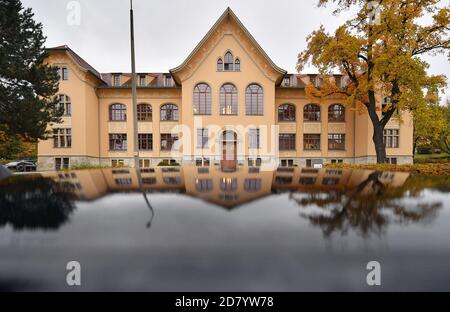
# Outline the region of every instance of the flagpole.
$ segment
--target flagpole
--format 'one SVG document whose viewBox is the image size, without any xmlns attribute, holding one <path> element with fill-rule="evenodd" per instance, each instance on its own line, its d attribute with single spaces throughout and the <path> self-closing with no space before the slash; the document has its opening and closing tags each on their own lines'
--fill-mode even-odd
<svg viewBox="0 0 450 312">
<path fill-rule="evenodd" d="M 134 157 L 134 167 L 139 169 L 139 155 L 138 136 L 138 132 L 137 109 L 137 80 L 135 58 L 135 50 L 134 27 L 134 19 L 133 4 L 133 0 L 130 0 L 130 25 L 131 47 L 131 55 L 132 77 L 132 95 L 133 117 L 133 129 L 134 149 L 133 153 Z"/>
</svg>

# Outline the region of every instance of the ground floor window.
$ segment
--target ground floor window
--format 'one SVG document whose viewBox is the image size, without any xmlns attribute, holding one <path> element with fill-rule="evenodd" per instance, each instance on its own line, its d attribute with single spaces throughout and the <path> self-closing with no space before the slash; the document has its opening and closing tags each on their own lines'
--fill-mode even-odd
<svg viewBox="0 0 450 312">
<path fill-rule="evenodd" d="M 138 134 L 138 138 L 139 150 L 152 150 L 153 148 L 153 135 L 151 134 Z"/>
<path fill-rule="evenodd" d="M 318 167 L 322 167 L 323 165 L 323 160 L 319 159 L 307 159 L 306 162 L 306 167 L 309 168 L 313 168 L 317 166 Z"/>
<path fill-rule="evenodd" d="M 342 164 L 343 163 L 343 159 L 331 159 L 331 164 Z"/>
<path fill-rule="evenodd" d="M 70 159 L 68 158 L 55 158 L 55 170 L 57 171 L 65 169 L 69 169 L 70 165 Z"/>
<path fill-rule="evenodd" d="M 294 134 L 280 134 L 279 137 L 279 150 L 285 151 L 290 150 L 296 150 L 296 135 Z"/>
<path fill-rule="evenodd" d="M 161 134 L 161 150 L 164 151 L 171 151 L 175 144 L 178 140 L 178 136 L 177 135 L 169 134 Z"/>
<path fill-rule="evenodd" d="M 386 161 L 386 163 L 390 164 L 397 165 L 397 158 L 387 158 Z"/>
<path fill-rule="evenodd" d="M 109 134 L 109 150 L 114 151 L 126 151 L 127 149 L 127 134 Z"/>
<path fill-rule="evenodd" d="M 331 150 L 345 150 L 345 134 L 329 134 L 328 137 L 328 149 Z"/>
<path fill-rule="evenodd" d="M 262 159 L 260 158 L 249 158 L 248 161 L 248 166 L 251 167 L 260 167 L 262 163 Z"/>
<path fill-rule="evenodd" d="M 112 159 L 111 162 L 111 167 L 116 168 L 124 167 L 124 160 L 122 159 Z"/>
<path fill-rule="evenodd" d="M 293 167 L 294 165 L 294 160 L 292 159 L 282 159 L 280 165 L 281 163 L 281 167 Z"/>
<path fill-rule="evenodd" d="M 304 134 L 304 150 L 320 150 L 321 143 L 320 140 L 320 134 Z"/>
<path fill-rule="evenodd" d="M 384 132 L 384 143 L 387 149 L 388 148 L 399 148 L 399 130 L 397 129 L 385 129 Z"/>
<path fill-rule="evenodd" d="M 197 129 L 197 148 L 203 149 L 208 148 L 208 139 L 209 141 L 208 129 L 201 128 L 203 129 Z"/>
<path fill-rule="evenodd" d="M 260 147 L 260 129 L 256 128 L 254 129 L 249 129 L 249 134 L 248 132 L 249 138 L 249 148 L 254 149 L 259 149 Z"/>
<path fill-rule="evenodd" d="M 53 129 L 53 147 L 56 148 L 71 148 L 72 142 L 72 138 L 71 129 L 69 128 L 56 128 L 58 129 Z"/>
<path fill-rule="evenodd" d="M 151 160 L 149 159 L 139 159 L 139 167 L 142 168 L 150 168 L 151 166 Z"/>
<path fill-rule="evenodd" d="M 210 165 L 210 159 L 208 158 L 196 158 L 196 166 L 199 167 L 206 166 L 204 167 L 209 167 Z"/>
</svg>

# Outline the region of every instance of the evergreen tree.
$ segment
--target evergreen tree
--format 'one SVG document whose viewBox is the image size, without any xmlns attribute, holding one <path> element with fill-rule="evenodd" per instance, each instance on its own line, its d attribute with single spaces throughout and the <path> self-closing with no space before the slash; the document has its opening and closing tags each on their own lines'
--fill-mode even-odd
<svg viewBox="0 0 450 312">
<path fill-rule="evenodd" d="M 44 45 L 46 38 L 43 34 L 42 25 L 33 20 L 34 14 L 30 8 L 25 9 L 19 0 L 0 0 L 0 131 L 4 131 L 9 136 L 19 135 L 30 141 L 46 138 L 48 134 L 46 130 L 48 123 L 60 121 L 60 117 L 63 113 L 57 102 L 55 95 L 58 90 L 58 74 L 56 68 L 44 64 L 46 53 Z"/>
</svg>

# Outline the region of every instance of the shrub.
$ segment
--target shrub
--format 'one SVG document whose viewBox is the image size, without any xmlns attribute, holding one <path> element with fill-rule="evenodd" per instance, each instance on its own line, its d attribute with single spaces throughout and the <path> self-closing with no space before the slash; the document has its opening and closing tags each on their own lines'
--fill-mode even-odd
<svg viewBox="0 0 450 312">
<path fill-rule="evenodd" d="M 426 164 L 404 165 L 379 164 L 367 164 L 363 165 L 349 164 L 327 164 L 326 167 L 329 168 L 352 169 L 373 170 L 386 171 L 403 172 L 407 172 L 419 174 L 429 175 L 446 176 L 450 176 L 450 163 L 441 163 L 431 164 Z"/>
</svg>

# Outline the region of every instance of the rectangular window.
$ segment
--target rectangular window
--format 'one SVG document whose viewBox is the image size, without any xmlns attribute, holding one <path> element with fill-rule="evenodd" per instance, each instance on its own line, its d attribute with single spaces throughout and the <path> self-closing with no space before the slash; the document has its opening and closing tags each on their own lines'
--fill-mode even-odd
<svg viewBox="0 0 450 312">
<path fill-rule="evenodd" d="M 170 87 L 173 86 L 172 77 L 168 75 L 166 75 L 165 78 L 165 85 L 166 87 Z"/>
<path fill-rule="evenodd" d="M 321 143 L 320 140 L 320 134 L 304 134 L 304 150 L 320 150 Z"/>
<path fill-rule="evenodd" d="M 345 150 L 345 134 L 329 134 L 328 137 L 328 149 L 331 150 Z"/>
<path fill-rule="evenodd" d="M 197 148 L 202 148 L 200 149 L 208 148 L 208 139 L 209 141 L 208 133 L 208 129 L 197 129 Z"/>
<path fill-rule="evenodd" d="M 144 75 L 140 75 L 139 78 L 139 86 L 144 87 L 142 86 L 146 86 L 146 76 Z"/>
<path fill-rule="evenodd" d="M 151 164 L 151 163 L 150 159 L 139 159 L 139 167 L 142 168 L 150 168 Z"/>
<path fill-rule="evenodd" d="M 294 167 L 294 163 L 293 159 L 285 159 L 281 160 L 281 167 L 290 167 L 288 168 Z"/>
<path fill-rule="evenodd" d="M 120 74 L 114 74 L 113 77 L 113 86 L 118 87 L 120 86 Z"/>
<path fill-rule="evenodd" d="M 161 150 L 164 151 L 171 151 L 175 144 L 178 140 L 178 136 L 177 135 L 167 134 L 161 134 Z"/>
<path fill-rule="evenodd" d="M 384 143 L 387 149 L 388 148 L 399 148 L 399 130 L 397 129 L 385 129 L 384 132 Z"/>
<path fill-rule="evenodd" d="M 248 166 L 251 167 L 260 167 L 262 164 L 262 159 L 260 158 L 249 158 L 248 161 Z"/>
<path fill-rule="evenodd" d="M 122 159 L 112 159 L 111 162 L 111 167 L 116 168 L 124 167 L 124 160 Z"/>
<path fill-rule="evenodd" d="M 109 150 L 114 151 L 126 151 L 127 149 L 127 134 L 109 134 Z"/>
<path fill-rule="evenodd" d="M 54 148 L 71 148 L 72 143 L 72 139 L 71 130 L 70 128 L 65 129 L 59 128 L 55 129 L 53 129 L 53 142 Z"/>
<path fill-rule="evenodd" d="M 260 129 L 256 129 L 249 129 L 249 148 L 254 149 L 259 149 L 260 147 Z"/>
<path fill-rule="evenodd" d="M 138 134 L 139 151 L 140 150 L 146 150 L 148 151 L 153 149 L 153 135 L 151 134 Z"/>
<path fill-rule="evenodd" d="M 68 158 L 55 158 L 55 170 L 58 171 L 64 169 L 69 169 L 70 165 L 70 159 Z"/>
<path fill-rule="evenodd" d="M 283 81 L 283 85 L 286 87 L 289 87 L 290 85 L 290 77 L 285 77 Z"/>
<path fill-rule="evenodd" d="M 262 184 L 262 179 L 245 179 L 244 183 L 244 187 L 245 191 L 250 192 L 256 192 L 261 190 Z"/>
<path fill-rule="evenodd" d="M 397 165 L 397 158 L 386 158 L 386 163 L 390 164 Z"/>
<path fill-rule="evenodd" d="M 57 72 L 59 80 L 66 80 L 64 81 L 68 80 L 68 69 L 65 67 L 57 67 Z"/>
<path fill-rule="evenodd" d="M 279 137 L 279 150 L 284 151 L 292 150 L 296 150 L 296 135 L 294 134 L 280 134 Z"/>
</svg>

